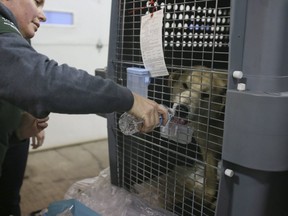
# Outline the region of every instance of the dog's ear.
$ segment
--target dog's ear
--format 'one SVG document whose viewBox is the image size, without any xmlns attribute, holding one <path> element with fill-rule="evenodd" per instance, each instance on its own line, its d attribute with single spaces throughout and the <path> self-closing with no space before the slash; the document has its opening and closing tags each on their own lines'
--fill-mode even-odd
<svg viewBox="0 0 288 216">
<path fill-rule="evenodd" d="M 179 80 L 180 76 L 181 76 L 181 72 L 179 71 L 174 71 L 170 73 L 168 80 L 168 86 L 171 87 L 172 87 L 177 80 Z"/>
<path fill-rule="evenodd" d="M 214 73 L 213 76 L 213 86 L 214 90 L 217 94 L 225 96 L 226 95 L 227 85 L 227 75 L 225 74 L 220 74 Z"/>
<path fill-rule="evenodd" d="M 227 76 L 229 75 L 225 74 L 214 74 L 214 76 L 213 74 L 214 78 L 213 80 L 217 83 L 213 83 L 217 86 L 224 89 L 225 88 L 227 88 L 227 79 L 228 77 Z"/>
<path fill-rule="evenodd" d="M 227 74 L 214 74 L 214 78 L 216 79 L 213 79 L 215 83 L 214 84 L 215 87 L 216 85 L 219 90 L 219 94 L 221 98 L 220 104 L 221 102 L 221 108 L 220 110 L 224 112 L 225 110 L 226 99 L 227 83 Z"/>
</svg>

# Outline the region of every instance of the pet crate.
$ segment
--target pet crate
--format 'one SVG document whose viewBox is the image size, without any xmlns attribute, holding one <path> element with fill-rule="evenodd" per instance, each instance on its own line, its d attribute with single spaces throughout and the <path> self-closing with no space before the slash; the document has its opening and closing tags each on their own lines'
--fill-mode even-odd
<svg viewBox="0 0 288 216">
<path fill-rule="evenodd" d="M 288 124 L 287 63 L 285 59 L 287 55 L 286 26 L 288 4 L 287 0 L 231 0 L 146 0 L 113 0 L 110 33 L 110 44 L 108 60 L 108 77 L 121 85 L 127 86 L 127 68 L 132 67 L 143 68 L 140 46 L 140 31 L 141 17 L 162 9 L 164 13 L 163 24 L 163 47 L 164 59 L 170 76 L 151 78 L 147 97 L 171 108 L 175 102 L 175 95 L 173 83 L 177 83 L 180 77 L 186 74 L 198 77 L 199 112 L 195 114 L 189 108 L 175 107 L 175 117 L 185 123 L 181 129 L 172 135 L 158 127 L 151 133 L 126 136 L 121 133 L 118 127 L 119 113 L 108 115 L 108 133 L 111 179 L 111 183 L 137 194 L 154 206 L 166 209 L 178 215 L 259 216 L 286 215 L 288 211 L 286 203 L 288 172 L 288 136 L 286 130 Z M 177 88 L 194 91 L 195 82 L 191 77 L 186 84 Z M 217 79 L 227 84 L 227 86 L 213 84 Z M 179 104 L 184 96 L 179 96 Z M 209 91 L 204 90 L 209 84 Z M 207 78 L 209 82 L 201 82 Z M 211 181 L 211 172 L 214 176 Z M 191 94 L 186 99 L 191 99 Z"/>
</svg>

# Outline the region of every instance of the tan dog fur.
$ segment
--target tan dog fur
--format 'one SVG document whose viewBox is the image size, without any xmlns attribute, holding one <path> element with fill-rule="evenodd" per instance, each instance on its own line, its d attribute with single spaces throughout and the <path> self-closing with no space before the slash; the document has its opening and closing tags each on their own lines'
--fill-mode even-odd
<svg viewBox="0 0 288 216">
<path fill-rule="evenodd" d="M 191 179 L 187 179 L 185 187 L 190 191 L 194 191 L 197 195 L 202 196 L 204 191 L 204 198 L 206 202 L 211 204 L 215 198 L 217 190 L 217 167 L 218 159 L 221 155 L 221 151 L 223 131 L 223 125 L 224 117 L 223 112 L 225 104 L 225 97 L 227 82 L 227 74 L 218 71 L 216 72 L 204 67 L 197 67 L 193 70 L 180 73 L 172 73 L 169 78 L 172 90 L 171 99 L 170 99 L 172 103 L 188 107 L 188 113 L 187 117 L 190 121 L 190 126 L 192 126 L 194 131 L 193 135 L 200 148 L 205 167 L 204 178 L 205 185 L 202 185 L 196 182 Z"/>
<path fill-rule="evenodd" d="M 215 209 L 214 203 L 217 190 L 217 165 L 221 152 L 223 129 L 223 112 L 225 104 L 225 99 L 227 76 L 223 71 L 216 72 L 203 67 L 197 67 L 192 70 L 186 71 L 182 73 L 178 73 L 174 72 L 170 74 L 169 81 L 171 89 L 171 102 L 174 103 L 173 107 L 178 104 L 185 105 L 188 109 L 187 118 L 189 126 L 193 128 L 194 132 L 193 135 L 200 147 L 204 163 L 200 161 L 190 166 L 175 166 L 173 170 L 167 173 L 143 183 L 134 184 L 132 191 L 136 193 L 143 199 L 148 201 L 152 206 L 164 208 L 173 212 L 174 204 L 184 202 L 185 198 L 193 196 L 196 203 L 202 203 L 203 194 L 205 203 Z"/>
</svg>

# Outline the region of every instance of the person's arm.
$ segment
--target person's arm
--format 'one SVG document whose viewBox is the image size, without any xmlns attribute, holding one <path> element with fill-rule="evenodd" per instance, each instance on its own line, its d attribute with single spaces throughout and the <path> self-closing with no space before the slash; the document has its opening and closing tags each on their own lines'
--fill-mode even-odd
<svg viewBox="0 0 288 216">
<path fill-rule="evenodd" d="M 121 112 L 127 111 L 144 120 L 144 125 L 141 131 L 146 132 L 150 131 L 159 124 L 159 114 L 164 115 L 164 124 L 166 123 L 168 114 L 166 109 L 155 102 L 132 93 L 128 88 L 119 85 L 111 80 L 91 75 L 82 70 L 78 70 L 65 64 L 61 65 L 45 56 L 38 53 L 31 47 L 27 41 L 16 34 L 9 33 L 5 34 L 0 34 L 0 57 L 1 61 L 0 70 L 0 97 L 30 113 L 37 118 L 42 118 L 46 116 L 51 112 L 57 113 L 74 114 L 109 113 L 116 111 Z"/>
<path fill-rule="evenodd" d="M 110 113 L 116 111 L 127 111 L 131 109 L 134 101 L 134 98 L 130 90 L 117 84 L 111 80 L 93 76 L 82 70 L 78 70 L 65 64 L 61 65 L 45 56 L 38 53 L 19 35 L 11 33 L 0 34 L 0 60 L 1 58 L 0 73 L 0 97 L 30 113 L 39 118 L 46 116 L 51 112 L 59 113 L 74 114 L 105 113 Z"/>
</svg>

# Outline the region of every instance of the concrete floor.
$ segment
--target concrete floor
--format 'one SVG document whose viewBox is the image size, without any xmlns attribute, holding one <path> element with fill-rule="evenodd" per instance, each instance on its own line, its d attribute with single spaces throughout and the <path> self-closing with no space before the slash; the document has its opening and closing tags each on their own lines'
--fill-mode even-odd
<svg viewBox="0 0 288 216">
<path fill-rule="evenodd" d="M 108 141 L 106 140 L 99 141 L 49 150 L 34 152 L 30 153 L 28 160 L 25 177 L 21 193 L 22 201 L 21 199 L 22 216 L 28 216 L 30 212 L 45 208 L 53 201 L 62 200 L 69 187 L 74 183 L 78 181 L 86 178 L 98 176 L 99 172 L 109 166 L 108 151 Z"/>
</svg>

